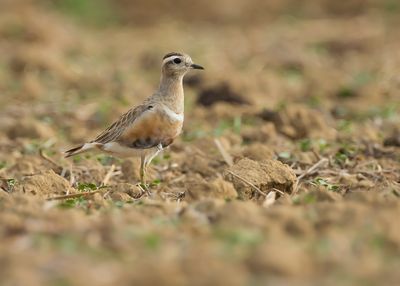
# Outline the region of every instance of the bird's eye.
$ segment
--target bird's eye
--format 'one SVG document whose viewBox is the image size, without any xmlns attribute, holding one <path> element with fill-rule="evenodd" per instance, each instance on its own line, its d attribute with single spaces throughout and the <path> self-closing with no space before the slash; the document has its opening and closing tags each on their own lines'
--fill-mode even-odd
<svg viewBox="0 0 400 286">
<path fill-rule="evenodd" d="M 182 61 L 180 58 L 176 58 L 172 61 L 176 64 L 180 64 Z"/>
</svg>

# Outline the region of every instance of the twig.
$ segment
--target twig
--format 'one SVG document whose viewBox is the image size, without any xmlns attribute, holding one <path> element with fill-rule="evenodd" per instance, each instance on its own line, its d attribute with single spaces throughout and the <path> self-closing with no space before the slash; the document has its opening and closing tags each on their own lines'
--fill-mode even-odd
<svg viewBox="0 0 400 286">
<path fill-rule="evenodd" d="M 60 174 L 61 177 L 65 178 L 65 177 L 67 170 L 67 169 L 63 167 L 63 168 Z"/>
<path fill-rule="evenodd" d="M 304 177 L 309 175 L 315 171 L 322 165 L 329 161 L 327 158 L 322 158 L 316 163 L 304 172 L 304 173 L 297 177 L 293 194 L 295 194 L 297 191 L 299 186 L 300 180 L 304 178 Z"/>
<path fill-rule="evenodd" d="M 66 199 L 75 198 L 83 196 L 89 196 L 100 192 L 103 191 L 99 189 L 99 190 L 92 191 L 90 192 L 86 192 L 71 194 L 64 195 L 50 198 L 46 199 L 49 201 L 54 200 L 59 200 Z"/>
<path fill-rule="evenodd" d="M 147 193 L 145 189 L 142 187 L 141 183 L 135 185 L 141 190 L 141 196 L 139 198 L 143 196 L 143 194 Z"/>
<path fill-rule="evenodd" d="M 42 156 L 42 158 L 58 168 L 59 169 L 64 169 L 60 166 L 62 165 L 57 164 L 54 160 L 48 157 L 43 151 L 43 149 L 39 149 L 39 154 L 41 158 Z"/>
<path fill-rule="evenodd" d="M 329 160 L 327 158 L 323 158 L 321 159 L 307 170 L 297 178 L 297 181 L 299 181 L 303 178 L 316 170 L 323 164 Z"/>
<path fill-rule="evenodd" d="M 114 174 L 113 174 L 115 169 L 115 165 L 113 163 L 110 168 L 104 178 L 102 182 L 103 187 L 104 186 L 107 185 L 109 181 Z"/>
<path fill-rule="evenodd" d="M 313 149 L 311 151 L 318 160 L 321 160 L 321 156 Z"/>
<path fill-rule="evenodd" d="M 72 164 L 71 162 L 69 170 L 70 172 L 70 185 L 73 186 L 75 182 L 75 178 L 72 171 Z"/>
<path fill-rule="evenodd" d="M 222 145 L 219 139 L 215 138 L 214 141 L 215 144 L 217 148 L 222 156 L 224 160 L 228 165 L 228 166 L 232 166 L 233 164 L 233 160 L 231 156 L 225 149 Z"/>
<path fill-rule="evenodd" d="M 174 184 L 180 182 L 186 178 L 186 175 L 184 174 L 182 175 L 177 177 L 173 179 L 168 182 L 170 184 Z"/>
<path fill-rule="evenodd" d="M 277 192 L 283 196 L 284 195 L 286 195 L 284 192 L 276 188 L 273 188 L 273 190 Z"/>
<path fill-rule="evenodd" d="M 229 170 L 227 170 L 227 172 L 239 179 L 253 188 L 259 193 L 262 195 L 267 196 L 267 194 L 262 191 L 260 190 L 262 189 L 260 189 L 250 182 L 242 177 Z"/>
</svg>

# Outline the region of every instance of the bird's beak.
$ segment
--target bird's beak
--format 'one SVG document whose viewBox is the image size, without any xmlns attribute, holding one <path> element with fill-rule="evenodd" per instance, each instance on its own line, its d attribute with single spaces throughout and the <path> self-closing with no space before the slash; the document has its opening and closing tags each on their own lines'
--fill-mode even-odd
<svg viewBox="0 0 400 286">
<path fill-rule="evenodd" d="M 193 69 L 199 69 L 203 70 L 205 69 L 201 66 L 196 64 L 192 64 L 189 66 Z"/>
</svg>

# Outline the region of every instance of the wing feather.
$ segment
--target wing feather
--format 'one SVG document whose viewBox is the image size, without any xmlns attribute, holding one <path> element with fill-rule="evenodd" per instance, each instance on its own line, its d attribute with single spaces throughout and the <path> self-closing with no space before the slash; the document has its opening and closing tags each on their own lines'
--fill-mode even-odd
<svg viewBox="0 0 400 286">
<path fill-rule="evenodd" d="M 154 107 L 150 104 L 143 104 L 145 105 L 140 105 L 130 110 L 121 116 L 118 120 L 113 123 L 93 140 L 92 142 L 104 144 L 118 140 L 128 127 L 132 124 L 147 111 L 152 109 Z"/>
</svg>

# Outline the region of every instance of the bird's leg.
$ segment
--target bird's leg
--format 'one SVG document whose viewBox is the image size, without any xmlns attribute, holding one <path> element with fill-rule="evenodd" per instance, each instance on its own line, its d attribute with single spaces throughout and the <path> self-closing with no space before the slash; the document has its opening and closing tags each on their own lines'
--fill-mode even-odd
<svg viewBox="0 0 400 286">
<path fill-rule="evenodd" d="M 160 143 L 156 146 L 157 150 L 157 151 L 155 155 L 156 155 L 161 151 L 163 150 L 163 147 L 161 143 Z"/>
<path fill-rule="evenodd" d="M 145 185 L 145 169 L 144 171 L 145 157 L 143 153 L 141 156 L 140 172 L 140 180 L 141 184 Z"/>
<path fill-rule="evenodd" d="M 159 152 L 163 150 L 162 144 L 160 142 L 156 147 L 156 148 L 153 153 L 148 155 L 145 159 L 144 164 L 144 169 L 146 170 L 148 166 L 149 164 L 150 166 L 151 161 L 157 156 Z"/>
<path fill-rule="evenodd" d="M 162 149 L 162 147 L 161 143 L 156 146 L 155 150 L 153 150 L 153 153 L 147 154 L 147 155 L 144 161 L 144 168 L 145 172 L 152 161 Z"/>
<path fill-rule="evenodd" d="M 153 159 L 159 152 L 163 150 L 162 144 L 161 143 L 156 146 L 155 152 L 152 153 L 154 154 L 147 154 L 145 153 L 141 155 L 140 175 L 140 181 L 141 188 L 145 191 L 148 196 L 151 196 L 151 193 L 149 189 L 149 185 L 146 182 L 146 176 L 147 168 Z"/>
<path fill-rule="evenodd" d="M 148 186 L 146 183 L 146 178 L 147 162 L 145 154 L 142 154 L 141 156 L 140 173 L 140 186 L 145 192 L 149 197 L 151 194 L 149 190 Z"/>
</svg>

